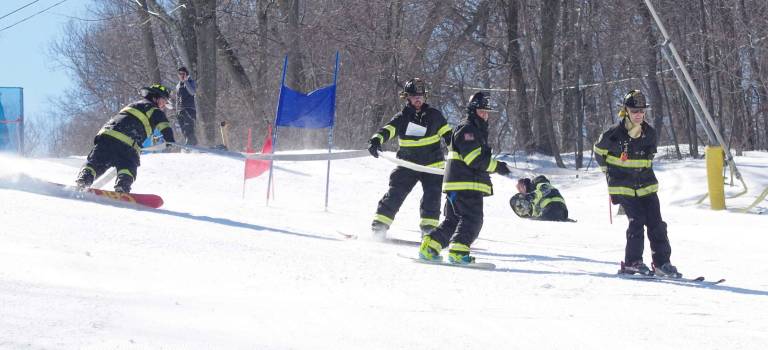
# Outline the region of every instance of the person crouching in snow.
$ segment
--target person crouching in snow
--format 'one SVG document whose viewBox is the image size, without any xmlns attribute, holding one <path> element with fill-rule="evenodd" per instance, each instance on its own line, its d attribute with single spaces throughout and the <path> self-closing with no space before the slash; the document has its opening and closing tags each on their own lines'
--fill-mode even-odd
<svg viewBox="0 0 768 350">
<path fill-rule="evenodd" d="M 618 273 L 652 275 L 679 278 L 683 275 L 670 262 L 671 248 L 667 233 L 667 224 L 662 220 L 658 195 L 658 182 L 653 169 L 653 159 L 657 151 L 657 138 L 655 130 L 644 120 L 646 110 L 649 106 L 643 93 L 638 90 L 631 90 L 624 97 L 619 113 L 620 121 L 602 134 L 594 146 L 595 158 L 601 169 L 607 175 L 608 191 L 614 204 L 619 204 L 623 207 L 628 218 L 628 227 L 626 232 L 625 258 Z M 644 235 L 646 227 L 652 253 L 653 272 L 643 263 Z"/>
<path fill-rule="evenodd" d="M 170 96 L 169 89 L 160 84 L 154 84 L 139 90 L 143 99 L 126 106 L 103 126 L 94 139 L 94 146 L 76 180 L 77 187 L 82 190 L 88 187 L 109 168 L 114 166 L 117 170 L 117 175 L 114 190 L 119 192 L 129 193 L 137 175 L 141 148 L 145 139 L 151 137 L 154 129 L 160 130 L 165 142 L 175 142 L 173 132 L 163 110 Z"/>
<path fill-rule="evenodd" d="M 524 178 L 519 179 L 517 186 L 518 193 L 513 196 L 510 200 L 510 205 L 515 213 L 522 218 L 529 218 L 537 220 L 554 221 L 568 221 L 568 212 L 567 207 L 563 198 L 559 191 L 550 182 L 545 176 L 539 175 L 532 179 Z"/>
<path fill-rule="evenodd" d="M 441 261 L 440 251 L 450 243 L 448 259 L 450 263 L 461 264 L 469 264 L 474 262 L 474 257 L 470 255 L 470 246 L 476 240 L 483 225 L 483 197 L 493 195 L 493 189 L 489 173 L 509 174 L 510 170 L 506 163 L 493 159 L 488 140 L 488 119 L 491 111 L 490 98 L 481 91 L 472 96 L 468 103 L 466 117 L 453 129 L 442 187 L 442 191 L 448 195 L 443 209 L 444 219 L 436 228 L 423 237 L 419 250 L 419 258 L 426 260 Z"/>
</svg>

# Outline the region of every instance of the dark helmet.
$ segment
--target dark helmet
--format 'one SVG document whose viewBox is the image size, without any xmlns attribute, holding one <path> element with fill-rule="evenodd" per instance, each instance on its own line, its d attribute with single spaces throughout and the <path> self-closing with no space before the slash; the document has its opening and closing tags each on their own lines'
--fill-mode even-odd
<svg viewBox="0 0 768 350">
<path fill-rule="evenodd" d="M 156 83 L 148 87 L 141 87 L 140 92 L 141 96 L 147 99 L 157 98 L 161 97 L 166 99 L 170 99 L 170 90 L 166 87 L 160 84 Z"/>
<path fill-rule="evenodd" d="M 489 95 L 483 92 L 478 92 L 471 96 L 469 100 L 467 107 L 470 112 L 473 112 L 479 110 L 493 111 Z"/>
<path fill-rule="evenodd" d="M 185 66 L 180 66 L 182 67 L 179 67 L 177 71 L 179 72 L 183 72 L 188 75 L 189 75 L 189 71 L 188 70 Z"/>
<path fill-rule="evenodd" d="M 534 177 L 532 181 L 533 186 L 537 186 L 542 183 L 550 183 L 550 181 L 543 175 L 539 175 L 535 177 Z"/>
<path fill-rule="evenodd" d="M 410 96 L 422 96 L 427 97 L 428 92 L 426 84 L 422 79 L 418 78 L 414 78 L 409 80 L 405 83 L 403 91 L 400 93 L 400 97 L 404 99 Z"/>
<path fill-rule="evenodd" d="M 645 95 L 639 90 L 630 90 L 624 97 L 622 103 L 624 107 L 633 108 L 646 108 L 650 107 L 647 102 Z"/>
</svg>

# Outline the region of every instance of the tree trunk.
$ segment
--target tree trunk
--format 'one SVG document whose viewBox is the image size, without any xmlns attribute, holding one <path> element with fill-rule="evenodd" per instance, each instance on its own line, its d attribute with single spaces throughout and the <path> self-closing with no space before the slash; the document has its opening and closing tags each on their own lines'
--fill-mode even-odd
<svg viewBox="0 0 768 350">
<path fill-rule="evenodd" d="M 180 29 L 182 36 L 182 40 L 188 56 L 186 61 L 184 61 L 193 76 L 197 77 L 198 61 L 197 36 L 195 28 L 196 18 L 196 11 L 192 0 L 180 0 L 179 4 L 184 6 L 179 9 L 180 13 Z"/>
<path fill-rule="evenodd" d="M 645 80 L 650 98 L 654 120 L 653 126 L 656 130 L 658 136 L 658 140 L 661 141 L 664 134 L 664 108 L 662 96 L 658 83 L 657 73 L 658 69 L 657 58 L 658 46 L 657 48 L 656 37 L 653 32 L 654 22 L 648 9 L 644 4 L 639 3 L 638 9 L 639 9 L 644 21 L 644 32 L 647 42 L 647 46 L 644 56 L 646 72 L 646 76 Z"/>
<path fill-rule="evenodd" d="M 520 42 L 521 38 L 518 32 L 518 23 L 520 0 L 508 0 L 502 2 L 506 8 L 505 16 L 507 24 L 507 59 L 509 66 L 509 79 L 514 82 L 514 87 L 517 98 L 517 108 L 510 106 L 506 107 L 509 116 L 512 117 L 512 111 L 516 111 L 517 115 L 513 117 L 516 120 L 518 143 L 526 152 L 531 152 L 535 150 L 536 144 L 532 137 L 532 131 L 528 104 L 527 87 L 523 73 L 522 58 L 522 52 Z"/>
<path fill-rule="evenodd" d="M 139 0 L 139 5 L 138 12 L 141 23 L 140 22 L 142 33 L 142 40 L 146 55 L 147 68 L 151 76 L 152 83 L 162 83 L 162 81 L 156 48 L 151 23 L 151 19 L 148 10 L 148 6 L 146 0 Z"/>
<path fill-rule="evenodd" d="M 281 10 L 287 18 L 288 28 L 287 27 L 288 67 L 286 77 L 286 85 L 295 90 L 304 92 L 308 89 L 305 69 L 304 64 L 304 56 L 301 47 L 301 28 L 299 16 L 300 12 L 300 0 L 281 0 L 280 3 Z"/>
<path fill-rule="evenodd" d="M 384 118 L 390 117 L 385 115 L 389 110 L 390 102 L 393 98 L 392 95 L 396 92 L 392 90 L 395 80 L 394 48 L 397 40 L 395 28 L 402 9 L 402 0 L 395 0 L 390 2 L 387 10 L 386 25 L 382 42 L 383 50 L 378 55 L 379 60 L 380 72 L 377 78 L 375 99 L 371 113 L 371 117 L 369 127 L 369 135 L 373 134 L 380 128 Z"/>
<path fill-rule="evenodd" d="M 552 84 L 553 75 L 552 70 L 554 50 L 554 42 L 556 31 L 560 0 L 542 0 L 541 5 L 541 27 L 545 29 L 542 34 L 540 49 L 541 56 L 539 74 L 539 88 L 541 96 L 538 111 L 538 119 L 544 122 L 542 130 L 545 142 L 539 146 L 539 150 L 545 154 L 553 155 L 558 167 L 564 168 L 565 166 L 560 156 L 555 134 L 553 119 L 551 115 L 551 106 L 553 97 Z"/>
<path fill-rule="evenodd" d="M 216 123 L 217 86 L 216 23 L 216 0 L 195 0 L 195 6 L 197 15 L 196 26 L 196 31 L 198 59 L 198 86 L 196 94 L 197 115 L 200 120 L 205 142 L 209 145 L 216 145 L 218 123 Z"/>
</svg>

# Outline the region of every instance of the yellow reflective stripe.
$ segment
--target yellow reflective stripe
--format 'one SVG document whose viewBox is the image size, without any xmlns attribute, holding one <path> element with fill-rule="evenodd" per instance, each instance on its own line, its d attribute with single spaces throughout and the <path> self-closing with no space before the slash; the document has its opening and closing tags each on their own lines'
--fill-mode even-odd
<svg viewBox="0 0 768 350">
<path fill-rule="evenodd" d="M 439 221 L 437 219 L 427 218 L 422 218 L 420 222 L 420 226 L 431 226 L 435 227 L 439 225 Z"/>
<path fill-rule="evenodd" d="M 552 197 L 554 198 L 550 198 L 544 199 L 541 201 L 539 206 L 542 208 L 543 208 L 550 204 L 551 203 L 559 202 L 560 203 L 565 203 L 564 199 L 560 197 Z"/>
<path fill-rule="evenodd" d="M 440 141 L 440 135 L 433 135 L 431 136 L 415 140 L 408 140 L 400 139 L 398 144 L 402 147 L 418 147 L 430 145 L 436 143 Z"/>
<path fill-rule="evenodd" d="M 608 191 L 609 189 L 609 194 L 615 195 L 636 196 L 640 197 L 648 195 L 654 193 L 658 192 L 658 184 L 653 184 L 655 185 L 650 185 L 636 190 L 628 187 L 609 186 Z"/>
<path fill-rule="evenodd" d="M 494 159 L 492 159 L 489 163 L 489 165 L 486 170 L 487 172 L 491 173 L 495 172 L 497 167 L 498 161 Z"/>
<path fill-rule="evenodd" d="M 606 163 L 620 167 L 629 168 L 648 168 L 652 167 L 652 161 L 645 159 L 628 159 L 623 161 L 619 158 L 611 155 L 606 156 Z"/>
<path fill-rule="evenodd" d="M 152 134 L 152 129 L 150 124 L 148 115 L 134 108 L 130 107 L 124 107 L 119 113 L 128 113 L 133 116 L 137 118 L 144 126 L 147 137 L 150 137 Z M 152 108 L 148 111 L 150 116 L 154 112 L 155 108 Z"/>
<path fill-rule="evenodd" d="M 386 216 L 380 214 L 376 214 L 374 218 L 374 221 L 378 221 L 385 224 L 390 225 L 392 224 L 393 220 L 393 218 L 390 218 Z"/>
<path fill-rule="evenodd" d="M 384 138 L 381 134 L 377 133 L 375 134 L 370 138 L 374 139 L 372 138 L 378 138 L 380 140 L 380 144 L 383 144 L 385 142 Z"/>
<path fill-rule="evenodd" d="M 463 161 L 463 159 L 459 153 L 454 151 L 449 151 L 448 154 L 448 159 L 457 160 Z"/>
<path fill-rule="evenodd" d="M 167 128 L 170 128 L 170 124 L 167 122 L 161 122 L 156 125 L 156 129 L 160 131 L 161 131 Z"/>
<path fill-rule="evenodd" d="M 82 169 L 89 172 L 95 177 L 96 177 L 96 173 L 95 169 L 89 166 L 86 166 Z"/>
<path fill-rule="evenodd" d="M 451 251 L 466 252 L 470 252 L 470 247 L 464 244 L 456 242 L 452 242 L 449 249 Z"/>
<path fill-rule="evenodd" d="M 481 153 L 482 152 L 482 148 L 480 146 L 472 151 L 465 157 L 464 158 L 464 162 L 468 165 L 472 163 Z"/>
<path fill-rule="evenodd" d="M 658 184 L 654 184 L 646 187 L 641 188 L 636 190 L 638 196 L 642 197 L 653 193 L 658 192 Z"/>
<path fill-rule="evenodd" d="M 134 174 L 129 170 L 127 169 L 120 169 L 117 173 L 118 177 L 121 174 L 126 174 L 133 178 L 135 178 Z"/>
<path fill-rule="evenodd" d="M 132 138 L 124 134 L 114 130 L 110 129 L 102 129 L 99 133 L 99 135 L 107 135 L 116 139 L 134 148 L 136 152 L 140 152 L 141 148 Z"/>
<path fill-rule="evenodd" d="M 605 149 L 597 147 L 597 145 L 594 145 L 593 148 L 594 152 L 602 156 L 605 156 L 607 153 L 608 155 L 608 149 Z"/>
<path fill-rule="evenodd" d="M 441 136 L 442 136 L 447 133 L 451 131 L 452 130 L 450 126 L 451 125 L 446 124 L 438 130 L 437 134 Z"/>
<path fill-rule="evenodd" d="M 491 186 L 482 183 L 474 182 L 444 182 L 442 188 L 443 192 L 456 191 L 466 190 L 473 191 L 477 191 L 489 194 L 492 194 L 492 190 Z"/>
<path fill-rule="evenodd" d="M 388 140 L 393 138 L 396 134 L 396 129 L 394 126 L 390 125 L 387 125 L 382 128 L 389 132 L 389 137 L 386 139 Z"/>
<path fill-rule="evenodd" d="M 444 169 L 445 165 L 445 161 L 440 161 L 438 162 L 426 165 L 428 167 L 432 167 L 437 168 Z"/>
</svg>

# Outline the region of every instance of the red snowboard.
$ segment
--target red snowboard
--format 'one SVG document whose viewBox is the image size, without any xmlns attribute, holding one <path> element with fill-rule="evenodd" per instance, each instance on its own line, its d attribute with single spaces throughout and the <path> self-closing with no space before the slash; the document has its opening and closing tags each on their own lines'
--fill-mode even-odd
<svg viewBox="0 0 768 350">
<path fill-rule="evenodd" d="M 148 207 L 153 208 L 158 208 L 162 206 L 164 202 L 160 196 L 152 194 L 147 194 L 125 193 L 89 188 L 87 192 L 96 196 L 113 200 L 126 202 Z M 51 182 L 51 184 L 68 189 L 74 189 L 74 187 Z"/>
</svg>

